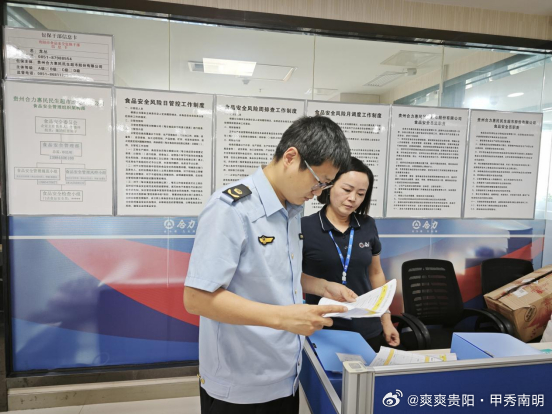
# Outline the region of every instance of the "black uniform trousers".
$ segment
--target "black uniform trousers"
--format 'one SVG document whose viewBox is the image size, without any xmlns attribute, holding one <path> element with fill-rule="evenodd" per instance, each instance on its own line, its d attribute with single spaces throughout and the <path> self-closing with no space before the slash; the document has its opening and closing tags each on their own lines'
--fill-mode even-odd
<svg viewBox="0 0 552 414">
<path fill-rule="evenodd" d="M 263 403 L 251 404 L 236 404 L 223 401 L 213 398 L 200 386 L 200 392 L 201 414 L 299 414 L 299 390 L 293 395 L 286 397 Z"/>
</svg>

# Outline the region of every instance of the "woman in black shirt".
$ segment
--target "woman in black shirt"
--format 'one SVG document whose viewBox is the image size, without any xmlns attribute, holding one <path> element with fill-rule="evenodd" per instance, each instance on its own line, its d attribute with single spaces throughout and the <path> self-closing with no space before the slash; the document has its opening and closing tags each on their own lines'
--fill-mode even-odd
<svg viewBox="0 0 552 414">
<path fill-rule="evenodd" d="M 374 179 L 371 170 L 357 158 L 352 157 L 349 168 L 337 174 L 334 185 L 322 193 L 317 199 L 325 206 L 318 212 L 302 219 L 302 230 L 304 239 L 303 250 L 303 270 L 305 274 L 321 278 L 333 282 L 344 283 L 359 296 L 385 284 L 386 280 L 381 265 L 380 257 L 381 247 L 375 222 L 368 214 Z M 334 317 L 334 324 L 330 329 L 354 331 L 360 333 L 376 352 L 379 350 L 382 337 L 389 346 L 398 346 L 400 342 L 399 334 L 391 322 L 390 314 L 386 313 L 380 318 L 354 318 L 350 320 Z M 321 297 L 307 294 L 306 300 L 310 304 L 317 304 Z"/>
</svg>

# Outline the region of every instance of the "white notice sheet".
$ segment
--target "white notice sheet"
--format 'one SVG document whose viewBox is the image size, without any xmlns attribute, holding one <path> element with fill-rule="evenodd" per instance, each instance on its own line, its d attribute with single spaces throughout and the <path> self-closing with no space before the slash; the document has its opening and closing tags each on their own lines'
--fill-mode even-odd
<svg viewBox="0 0 552 414">
<path fill-rule="evenodd" d="M 8 214 L 16 215 L 113 215 L 112 164 L 112 96 L 110 87 L 99 87 L 8 81 L 5 83 L 7 156 L 9 207 Z"/>
<path fill-rule="evenodd" d="M 258 167 L 271 161 L 283 133 L 295 120 L 304 115 L 304 101 L 276 99 L 225 96 L 217 96 L 216 109 L 216 189 L 224 187 L 253 173 Z"/>
<path fill-rule="evenodd" d="M 8 79 L 40 79 L 50 81 L 67 81 L 113 84 L 113 35 L 94 35 L 90 34 L 5 27 L 4 32 L 5 54 L 5 72 Z"/>
<path fill-rule="evenodd" d="M 374 182 L 369 215 L 373 217 L 383 217 L 384 193 L 387 153 L 389 114 L 391 108 L 387 105 L 377 105 L 355 104 L 309 101 L 308 103 L 307 114 L 311 116 L 319 115 L 328 117 L 340 126 L 348 140 L 351 150 L 351 155 L 359 159 L 370 167 L 374 175 Z M 323 206 L 314 199 L 305 204 L 305 216 L 311 215 L 319 210 Z"/>
<path fill-rule="evenodd" d="M 436 218 L 461 218 L 466 143 L 469 113 L 467 109 L 455 109 L 428 107 L 393 106 L 392 111 L 388 188 L 386 217 L 393 218 L 431 217 Z"/>
<path fill-rule="evenodd" d="M 212 129 L 213 95 L 207 95 L 160 91 L 129 89 L 116 89 L 117 115 L 117 215 L 165 216 L 198 216 L 211 193 Z"/>
<path fill-rule="evenodd" d="M 334 313 L 323 315 L 326 317 L 359 318 L 376 317 L 380 317 L 387 311 L 393 300 L 396 289 L 396 280 L 394 279 L 382 286 L 358 297 L 356 301 L 351 303 L 344 302 L 340 302 L 326 298 L 322 298 L 319 302 L 319 305 L 340 305 L 348 308 L 348 312 L 338 313 Z"/>
<path fill-rule="evenodd" d="M 519 113 L 471 110 L 469 155 L 464 218 L 472 218 L 533 219 L 535 210 L 536 192 L 543 113 Z"/>
<path fill-rule="evenodd" d="M 435 362 L 443 362 L 444 359 L 437 357 L 399 350 L 382 346 L 380 350 L 369 366 L 379 366 L 398 365 L 422 363 Z M 447 360 L 456 360 L 456 357 L 451 357 Z"/>
</svg>

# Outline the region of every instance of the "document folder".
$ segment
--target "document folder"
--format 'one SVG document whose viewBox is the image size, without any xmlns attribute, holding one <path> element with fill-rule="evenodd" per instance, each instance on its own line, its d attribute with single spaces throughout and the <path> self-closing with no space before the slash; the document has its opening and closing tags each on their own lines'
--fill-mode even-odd
<svg viewBox="0 0 552 414">
<path fill-rule="evenodd" d="M 451 346 L 451 352 L 457 354 L 458 360 L 522 356 L 527 355 L 537 355 L 541 352 L 528 345 L 514 337 L 507 334 L 499 333 L 454 333 Z"/>
<path fill-rule="evenodd" d="M 360 355 L 364 360 L 366 364 L 370 364 L 373 359 L 375 358 L 376 354 L 360 334 L 355 332 L 324 329 L 312 334 L 309 339 L 325 371 L 336 372 L 343 373 L 343 363 L 339 358 L 337 354 Z"/>
</svg>

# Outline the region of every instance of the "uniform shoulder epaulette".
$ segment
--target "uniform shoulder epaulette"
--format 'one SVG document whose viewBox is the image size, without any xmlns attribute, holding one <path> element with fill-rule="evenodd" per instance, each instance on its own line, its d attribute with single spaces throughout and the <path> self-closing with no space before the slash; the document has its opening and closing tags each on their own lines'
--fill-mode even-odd
<svg viewBox="0 0 552 414">
<path fill-rule="evenodd" d="M 221 197 L 222 200 L 229 204 L 231 204 L 236 201 L 240 200 L 252 194 L 251 190 L 243 184 L 241 184 L 236 186 L 223 190 Z"/>
</svg>

